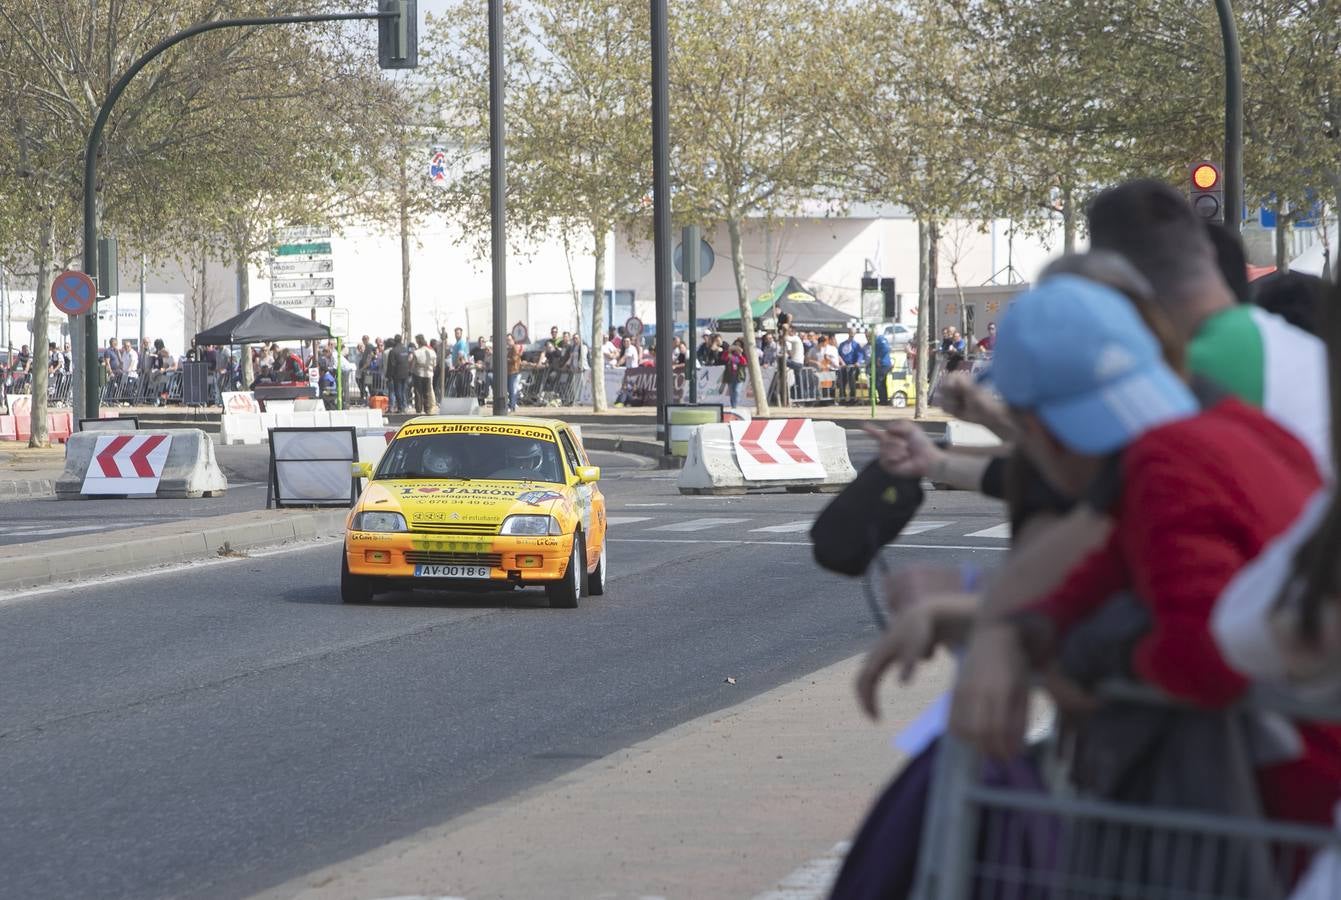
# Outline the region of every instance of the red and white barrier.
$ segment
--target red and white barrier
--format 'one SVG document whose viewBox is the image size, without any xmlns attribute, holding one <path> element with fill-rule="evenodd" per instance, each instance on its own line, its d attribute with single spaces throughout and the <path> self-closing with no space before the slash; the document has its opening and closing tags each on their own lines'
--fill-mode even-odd
<svg viewBox="0 0 1341 900">
<path fill-rule="evenodd" d="M 825 470 L 820 462 L 813 424 L 809 419 L 757 419 L 747 422 L 728 422 L 734 444 L 738 465 L 746 481 L 798 481 L 825 478 Z"/>
<path fill-rule="evenodd" d="M 80 493 L 86 496 L 108 495 L 129 496 L 156 494 L 171 446 L 171 437 L 163 434 L 126 435 L 97 437 L 92 463 L 87 469 Z"/>
<path fill-rule="evenodd" d="M 830 491 L 839 489 L 854 479 L 856 474 L 848 455 L 845 430 L 833 423 L 798 419 L 754 420 L 746 422 L 739 421 L 695 426 L 691 431 L 686 461 L 677 481 L 678 490 L 685 494 L 738 494 L 753 490 L 785 488 L 790 491 Z"/>
</svg>

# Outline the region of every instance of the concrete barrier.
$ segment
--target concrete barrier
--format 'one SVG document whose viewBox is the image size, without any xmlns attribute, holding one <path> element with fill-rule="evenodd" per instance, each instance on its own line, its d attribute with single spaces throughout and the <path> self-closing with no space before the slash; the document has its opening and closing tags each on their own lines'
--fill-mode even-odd
<svg viewBox="0 0 1341 900">
<path fill-rule="evenodd" d="M 444 397 L 438 404 L 438 415 L 463 416 L 477 416 L 481 414 L 481 410 L 479 404 L 475 398 L 456 398 Z"/>
<path fill-rule="evenodd" d="M 840 490 L 856 478 L 856 471 L 850 459 L 847 443 L 847 430 L 837 423 L 825 421 L 814 421 L 813 425 L 821 461 L 825 471 L 825 477 L 817 489 L 824 492 L 831 492 Z"/>
<path fill-rule="evenodd" d="M 218 465 L 211 436 L 198 429 L 175 429 L 166 431 L 140 431 L 137 435 L 163 435 L 171 438 L 166 461 L 153 496 L 162 499 L 192 498 L 222 496 L 227 488 L 227 480 Z M 106 432 L 79 432 L 72 435 L 66 445 L 65 469 L 56 482 L 56 494 L 59 499 L 83 499 L 82 489 L 99 439 L 111 437 Z"/>
<path fill-rule="evenodd" d="M 220 442 L 225 445 L 241 444 L 246 445 L 263 443 L 266 438 L 266 432 L 262 423 L 264 414 L 254 413 L 231 413 L 221 416 Z"/>
<path fill-rule="evenodd" d="M 737 495 L 747 493 L 747 484 L 736 461 L 729 424 L 707 424 L 694 427 L 688 437 L 685 463 L 678 476 L 677 487 L 680 493 L 695 495 Z"/>
<path fill-rule="evenodd" d="M 849 457 L 846 430 L 833 422 L 812 421 L 823 476 L 817 478 L 753 480 L 743 474 L 729 423 L 701 425 L 694 428 L 689 436 L 687 458 L 676 483 L 681 494 L 736 495 L 752 491 L 784 489 L 789 492 L 837 492 L 856 478 L 856 472 Z"/>
<path fill-rule="evenodd" d="M 946 422 L 944 441 L 946 446 L 959 447 L 995 447 L 1003 445 L 1001 439 L 994 433 L 983 426 L 955 419 L 951 419 Z"/>
</svg>

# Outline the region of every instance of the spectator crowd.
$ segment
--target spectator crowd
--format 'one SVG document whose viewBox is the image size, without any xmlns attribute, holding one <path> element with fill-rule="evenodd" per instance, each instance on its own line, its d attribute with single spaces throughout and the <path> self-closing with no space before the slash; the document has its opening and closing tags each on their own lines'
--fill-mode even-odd
<svg viewBox="0 0 1341 900">
<path fill-rule="evenodd" d="M 978 345 L 993 354 L 986 380 L 948 374 L 941 393 L 946 411 L 996 431 L 1004 445 L 989 455 L 938 447 L 909 421 L 868 429 L 879 445 L 876 470 L 893 485 L 914 490 L 923 478 L 1005 500 L 1012 524 L 1012 551 L 991 572 L 968 566 L 906 565 L 885 578 L 882 602 L 889 619 L 857 682 L 859 704 L 876 717 L 881 677 L 892 668 L 907 683 L 938 645 L 957 648 L 958 674 L 948 701 L 948 733 L 995 764 L 987 778 L 1041 792 L 1050 781 L 1039 743 L 1028 740 L 1031 694 L 1041 685 L 1056 711 L 1051 748 L 1066 748 L 1060 797 L 1207 814 L 1203 821 L 1285 822 L 1332 826 L 1341 796 L 1341 635 L 1341 508 L 1333 483 L 1341 436 L 1341 292 L 1318 278 L 1279 276 L 1249 292 L 1242 249 L 1234 234 L 1200 220 L 1183 195 L 1162 182 L 1136 181 L 1101 192 L 1088 211 L 1092 250 L 1055 261 Z M 946 747 L 939 739 L 925 745 L 877 803 L 854 843 L 832 895 L 837 898 L 907 896 L 926 794 L 920 777 Z M 1128 845 L 1119 872 L 1106 870 L 1097 843 L 1091 856 L 1040 855 L 1032 859 L 1038 877 L 1016 876 L 1024 897 L 1028 885 L 1111 882 L 1115 896 L 1192 896 L 1191 843 L 1172 868 L 1154 861 L 1161 844 Z M 1308 845 L 1259 844 L 1263 869 L 1251 866 L 1253 826 L 1239 825 L 1237 866 L 1214 872 L 1217 897 L 1287 896 L 1309 863 Z M 978 874 L 1001 862 L 1000 851 L 970 838 L 967 853 Z M 1140 704 L 1111 686 L 1135 681 L 1154 693 Z M 948 328 L 941 336 L 947 353 L 965 353 L 963 336 Z M 1072 846 L 1104 835 L 1072 820 Z M 1336 880 L 1315 897 L 1341 896 Z M 1306 711 L 1321 697 L 1330 712 Z"/>
</svg>

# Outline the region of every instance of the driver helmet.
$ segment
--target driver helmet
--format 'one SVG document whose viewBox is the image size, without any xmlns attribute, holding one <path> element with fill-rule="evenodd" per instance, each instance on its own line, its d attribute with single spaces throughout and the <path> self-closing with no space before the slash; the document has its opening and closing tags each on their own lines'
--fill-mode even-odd
<svg viewBox="0 0 1341 900">
<path fill-rule="evenodd" d="M 543 463 L 543 451 L 541 445 L 535 441 L 510 441 L 506 453 L 508 461 L 510 467 L 526 471 L 537 471 Z"/>
<path fill-rule="evenodd" d="M 425 448 L 423 459 L 425 471 L 434 475 L 446 477 L 451 477 L 459 475 L 461 471 L 461 462 L 458 456 L 448 448 L 431 446 Z"/>
</svg>

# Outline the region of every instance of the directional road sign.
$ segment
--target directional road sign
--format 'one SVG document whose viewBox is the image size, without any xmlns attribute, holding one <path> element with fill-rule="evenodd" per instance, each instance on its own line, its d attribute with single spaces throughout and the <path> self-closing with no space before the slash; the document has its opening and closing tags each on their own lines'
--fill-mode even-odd
<svg viewBox="0 0 1341 900">
<path fill-rule="evenodd" d="M 300 274 L 321 274 L 333 272 L 333 260 L 329 258 L 320 258 L 306 259 L 298 257 L 271 261 L 271 277 L 286 276 Z"/>
<path fill-rule="evenodd" d="M 328 293 L 308 293 L 304 294 L 289 294 L 273 296 L 271 302 L 274 306 L 286 308 L 326 308 L 335 306 L 335 295 Z"/>
<path fill-rule="evenodd" d="M 95 445 L 93 458 L 89 465 L 81 491 L 85 495 L 142 495 L 155 493 L 165 466 L 171 444 L 171 436 L 159 434 L 139 435 L 99 436 Z"/>
<path fill-rule="evenodd" d="M 806 419 L 758 419 L 747 422 L 735 420 L 729 424 L 735 446 L 737 461 L 745 478 L 749 480 L 779 480 L 825 478 L 825 470 L 819 459 L 819 452 L 812 422 Z"/>
<path fill-rule="evenodd" d="M 273 294 L 280 294 L 296 292 L 303 292 L 330 291 L 334 289 L 335 282 L 333 277 L 314 277 L 310 278 L 277 279 L 272 282 L 271 289 Z"/>
<path fill-rule="evenodd" d="M 68 270 L 62 272 L 56 277 L 51 290 L 51 300 L 60 311 L 72 316 L 87 314 L 93 307 L 96 301 L 96 290 L 92 279 L 83 272 Z"/>
<path fill-rule="evenodd" d="M 274 255 L 278 257 L 295 256 L 329 256 L 332 251 L 332 245 L 328 242 L 319 242 L 317 243 L 299 243 L 279 244 L 274 251 Z"/>
</svg>

